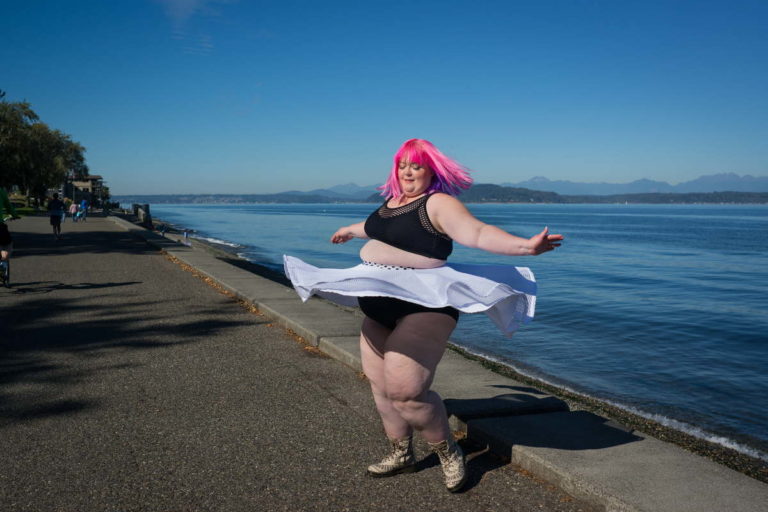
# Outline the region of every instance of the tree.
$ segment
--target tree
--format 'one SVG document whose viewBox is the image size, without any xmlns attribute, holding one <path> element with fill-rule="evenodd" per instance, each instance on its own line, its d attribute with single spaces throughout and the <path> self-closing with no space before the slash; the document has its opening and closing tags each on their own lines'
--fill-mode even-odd
<svg viewBox="0 0 768 512">
<path fill-rule="evenodd" d="M 111 193 L 109 187 L 105 185 L 104 184 L 101 188 L 101 194 L 100 198 L 102 202 L 108 202 L 111 197 Z"/>
<path fill-rule="evenodd" d="M 1 101 L 6 94 L 0 90 L 0 131 L 0 186 L 9 187 L 13 185 L 21 186 L 20 178 L 24 173 L 26 162 L 26 154 L 31 124 L 39 119 L 37 115 L 31 108 L 30 104 L 26 102 L 12 103 Z"/>
<path fill-rule="evenodd" d="M 5 93 L 0 90 L 0 186 L 8 187 L 16 185 L 26 193 L 28 199 L 33 196 L 40 202 L 44 200 L 48 189 L 57 187 L 68 179 L 84 179 L 89 174 L 84 155 L 85 149 L 81 144 L 71 140 L 70 136 L 58 130 L 52 129 L 42 122 L 27 102 L 18 102 L 14 103 L 3 101 Z"/>
</svg>

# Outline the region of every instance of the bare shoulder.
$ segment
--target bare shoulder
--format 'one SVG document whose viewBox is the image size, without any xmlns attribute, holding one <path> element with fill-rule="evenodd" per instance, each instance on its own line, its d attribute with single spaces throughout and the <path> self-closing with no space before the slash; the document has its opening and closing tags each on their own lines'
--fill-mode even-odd
<svg viewBox="0 0 768 512">
<path fill-rule="evenodd" d="M 470 214 L 468 210 L 460 200 L 455 197 L 445 193 L 438 192 L 434 193 L 427 204 L 427 211 L 431 219 L 435 220 L 440 224 L 448 218 L 463 218 Z"/>
<path fill-rule="evenodd" d="M 463 210 L 465 208 L 462 202 L 455 197 L 442 192 L 434 192 L 431 196 L 427 204 L 429 212 L 450 209 L 458 209 Z"/>
<path fill-rule="evenodd" d="M 433 224 L 440 232 L 445 233 L 455 239 L 455 228 L 460 225 L 474 219 L 462 202 L 455 197 L 445 193 L 439 192 L 434 193 L 427 204 L 427 212 L 429 217 Z"/>
</svg>

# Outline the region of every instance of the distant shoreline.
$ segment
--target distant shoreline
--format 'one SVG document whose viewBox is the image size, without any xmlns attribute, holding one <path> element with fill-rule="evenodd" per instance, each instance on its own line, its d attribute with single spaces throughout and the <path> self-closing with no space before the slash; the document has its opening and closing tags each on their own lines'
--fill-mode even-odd
<svg viewBox="0 0 768 512">
<path fill-rule="evenodd" d="M 478 184 L 464 192 L 460 197 L 464 203 L 473 204 L 664 204 L 732 204 L 757 205 L 768 204 L 768 192 L 734 192 L 680 193 L 652 193 L 609 195 L 561 195 L 557 193 L 485 184 Z M 295 204 L 369 204 L 382 202 L 381 196 L 374 194 L 365 198 L 344 198 L 288 193 L 281 194 L 167 194 L 145 195 L 118 195 L 111 199 L 124 204 Z"/>
</svg>

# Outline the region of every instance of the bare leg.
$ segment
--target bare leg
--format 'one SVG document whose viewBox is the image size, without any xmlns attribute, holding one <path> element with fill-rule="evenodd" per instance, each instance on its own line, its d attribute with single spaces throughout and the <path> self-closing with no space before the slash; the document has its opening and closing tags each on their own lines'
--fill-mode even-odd
<svg viewBox="0 0 768 512">
<path fill-rule="evenodd" d="M 442 400 L 439 395 L 429 389 L 437 366 L 444 352 L 448 338 L 457 323 L 450 317 L 440 313 L 419 313 L 405 316 L 392 332 L 370 319 L 364 319 L 361 341 L 361 353 L 364 370 L 371 383 L 375 401 L 388 437 L 395 439 L 406 437 L 415 429 L 421 432 L 426 441 L 435 443 L 446 440 L 449 435 L 447 416 Z"/>
<path fill-rule="evenodd" d="M 456 326 L 456 321 L 448 315 L 437 313 L 418 313 L 404 317 L 387 340 L 385 356 L 385 368 L 386 392 L 394 407 L 413 428 L 419 431 L 427 442 L 435 443 L 446 440 L 450 434 L 448 424 L 447 414 L 441 397 L 435 392 L 430 390 L 437 366 L 443 355 L 450 334 Z"/>
<path fill-rule="evenodd" d="M 393 332 L 367 317 L 363 321 L 360 340 L 361 360 L 364 372 L 370 383 L 374 400 L 386 434 L 389 439 L 403 439 L 409 437 L 412 433 L 412 428 L 401 416 L 399 412 L 394 408 L 391 401 L 386 395 L 386 385 L 384 367 L 385 362 L 383 348 L 386 344 L 387 337 Z"/>
</svg>

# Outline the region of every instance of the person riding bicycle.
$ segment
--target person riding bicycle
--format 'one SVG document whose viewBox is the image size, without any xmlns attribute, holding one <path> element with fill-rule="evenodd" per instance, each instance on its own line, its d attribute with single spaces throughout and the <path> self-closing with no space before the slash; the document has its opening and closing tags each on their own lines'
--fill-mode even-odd
<svg viewBox="0 0 768 512">
<path fill-rule="evenodd" d="M 19 217 L 8 197 L 6 190 L 0 186 L 0 266 L 5 266 L 12 252 L 13 244 L 13 240 L 5 221 L 9 219 L 18 219 Z"/>
</svg>

